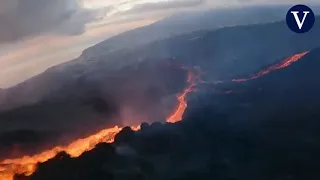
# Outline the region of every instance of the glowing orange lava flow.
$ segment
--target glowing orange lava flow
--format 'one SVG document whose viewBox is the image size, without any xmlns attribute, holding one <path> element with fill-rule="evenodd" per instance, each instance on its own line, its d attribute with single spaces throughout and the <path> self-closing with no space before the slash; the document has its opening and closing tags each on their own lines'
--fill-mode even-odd
<svg viewBox="0 0 320 180">
<path fill-rule="evenodd" d="M 182 117 L 187 107 L 187 98 L 186 100 L 188 93 L 189 93 L 193 91 L 196 84 L 195 82 L 195 78 L 196 76 L 190 71 L 189 70 L 188 76 L 188 80 L 189 86 L 179 95 L 177 97 L 179 103 L 178 106 L 173 114 L 167 118 L 167 122 L 170 123 L 174 123 L 178 122 L 182 120 Z"/>
<path fill-rule="evenodd" d="M 297 54 L 296 54 L 287 58 L 278 64 L 276 64 L 267 68 L 262 70 L 256 74 L 255 74 L 248 78 L 233 79 L 232 81 L 235 82 L 244 82 L 246 81 L 255 79 L 267 74 L 271 72 L 279 69 L 284 68 L 299 60 L 307 54 L 310 52 L 308 51 L 304 52 L 301 53 Z"/>
<path fill-rule="evenodd" d="M 33 156 L 27 156 L 20 158 L 12 159 L 8 159 L 0 162 L 0 180 L 13 180 L 14 174 L 20 174 L 31 175 L 36 169 L 37 163 L 45 162 L 55 156 L 60 152 L 64 151 L 68 153 L 71 157 L 76 157 L 80 156 L 83 152 L 91 150 L 99 143 L 104 142 L 113 142 L 116 134 L 120 132 L 122 128 L 115 126 L 115 127 L 103 130 L 98 133 L 83 139 L 76 140 L 66 147 L 58 146 L 52 149 Z"/>
<path fill-rule="evenodd" d="M 86 138 L 76 140 L 67 146 L 58 146 L 50 150 L 45 151 L 39 154 L 32 156 L 25 156 L 21 158 L 12 159 L 8 159 L 0 162 L 0 180 L 13 180 L 15 174 L 23 174 L 27 176 L 32 175 L 36 170 L 38 162 L 39 163 L 45 162 L 54 157 L 60 152 L 64 151 L 74 158 L 78 157 L 84 152 L 92 150 L 97 144 L 105 142 L 109 143 L 113 142 L 115 137 L 122 129 L 122 127 L 114 126 L 116 127 L 105 129 L 97 133 Z M 195 86 L 194 75 L 191 71 L 188 75 L 188 80 L 189 86 L 177 97 L 178 99 L 179 105 L 175 111 L 171 116 L 167 118 L 167 122 L 174 123 L 182 120 L 182 116 L 187 106 L 186 97 L 188 93 L 192 91 L 193 87 Z M 140 130 L 140 126 L 131 126 L 132 129 L 136 131 Z"/>
</svg>

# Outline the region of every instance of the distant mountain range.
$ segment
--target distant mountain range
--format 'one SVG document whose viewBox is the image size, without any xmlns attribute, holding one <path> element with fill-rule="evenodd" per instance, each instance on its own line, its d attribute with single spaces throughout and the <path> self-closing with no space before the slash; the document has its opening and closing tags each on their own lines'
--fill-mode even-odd
<svg viewBox="0 0 320 180">
<path fill-rule="evenodd" d="M 203 30 L 212 30 L 224 27 L 253 24 L 259 24 L 273 22 L 283 20 L 287 12 L 291 5 L 284 5 L 280 6 L 260 6 L 232 8 L 226 8 L 192 12 L 187 12 L 176 14 L 150 25 L 132 30 L 110 38 L 102 42 L 91 48 L 89 48 L 83 52 L 82 56 L 86 58 L 91 58 L 103 55 L 124 48 L 130 48 L 147 44 L 155 41 L 162 40 L 172 37 L 193 32 Z M 313 9 L 316 13 L 320 13 L 320 6 L 314 6 Z"/>
</svg>

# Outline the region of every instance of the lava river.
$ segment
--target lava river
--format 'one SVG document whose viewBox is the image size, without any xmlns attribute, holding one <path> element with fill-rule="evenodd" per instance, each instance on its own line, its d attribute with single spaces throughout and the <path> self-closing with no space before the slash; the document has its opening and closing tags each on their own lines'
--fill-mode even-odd
<svg viewBox="0 0 320 180">
<path fill-rule="evenodd" d="M 293 63 L 299 60 L 307 54 L 310 52 L 308 51 L 304 51 L 306 52 L 299 53 L 289 57 L 285 59 L 279 63 L 271 66 L 267 68 L 262 70 L 255 74 L 247 78 L 243 78 L 235 79 L 231 80 L 234 82 L 244 82 L 250 80 L 256 79 L 269 73 L 277 70 L 280 69 L 287 67 Z"/>
<path fill-rule="evenodd" d="M 86 138 L 76 140 L 67 146 L 58 146 L 54 148 L 32 156 L 27 156 L 19 158 L 13 159 L 7 159 L 0 162 L 0 180 L 13 180 L 15 174 L 23 174 L 28 176 L 32 174 L 36 171 L 37 165 L 39 163 L 45 162 L 52 158 L 60 152 L 64 151 L 68 153 L 71 157 L 75 158 L 80 156 L 84 152 L 92 150 L 96 145 L 103 142 L 112 143 L 114 140 L 115 135 L 121 131 L 122 127 L 117 126 L 105 129 Z M 182 117 L 187 107 L 187 102 L 186 98 L 189 93 L 194 91 L 194 88 L 196 84 L 196 80 L 198 77 L 192 72 L 188 70 L 188 87 L 181 93 L 177 97 L 178 105 L 171 115 L 167 119 L 167 123 L 175 123 L 182 120 Z M 262 70 L 259 72 L 247 78 L 232 79 L 233 82 L 243 82 L 255 79 L 274 71 L 280 69 L 284 68 L 299 60 L 310 52 L 307 51 L 305 52 L 299 53 L 289 57 L 279 63 Z M 134 130 L 138 131 L 141 127 L 139 125 L 130 127 Z"/>
<path fill-rule="evenodd" d="M 76 140 L 67 146 L 58 146 L 54 148 L 32 156 L 26 156 L 19 158 L 11 159 L 7 159 L 0 162 L 0 180 L 13 180 L 15 174 L 23 174 L 27 176 L 32 175 L 36 170 L 38 162 L 39 163 L 45 162 L 54 157 L 60 152 L 64 151 L 74 158 L 79 157 L 83 153 L 91 150 L 98 144 L 103 142 L 112 143 L 114 140 L 115 135 L 121 131 L 122 127 L 117 126 L 105 129 L 101 131 L 86 138 Z M 182 93 L 177 96 L 178 105 L 171 115 L 167 119 L 167 123 L 175 123 L 182 120 L 182 116 L 187 107 L 187 95 L 194 90 L 195 85 L 195 80 L 196 76 L 190 71 L 188 71 L 188 86 Z M 137 132 L 140 128 L 139 124 L 135 126 L 130 127 Z"/>
</svg>

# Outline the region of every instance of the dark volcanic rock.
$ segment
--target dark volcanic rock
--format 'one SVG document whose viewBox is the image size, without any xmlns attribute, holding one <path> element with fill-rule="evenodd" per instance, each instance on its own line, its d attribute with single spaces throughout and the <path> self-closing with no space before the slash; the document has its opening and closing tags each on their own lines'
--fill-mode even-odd
<svg viewBox="0 0 320 180">
<path fill-rule="evenodd" d="M 204 93 L 199 97 L 189 101 L 189 105 L 183 121 L 175 124 L 167 124 L 155 123 L 149 127 L 147 131 L 134 132 L 129 128 L 125 128 L 117 137 L 114 145 L 124 143 L 137 153 L 132 156 L 122 156 L 116 153 L 112 144 L 102 144 L 92 151 L 85 153 L 78 158 L 72 159 L 66 154 L 59 154 L 54 159 L 40 165 L 38 171 L 33 175 L 29 179 L 72 179 L 86 180 L 97 179 L 117 179 L 189 180 L 233 179 L 246 180 L 276 180 L 280 179 L 291 180 L 320 180 L 319 168 L 320 164 L 320 134 L 318 130 L 320 119 L 320 104 L 316 93 L 301 94 L 297 99 L 300 104 L 289 100 L 293 95 L 298 96 L 302 88 L 315 88 L 314 92 L 320 92 L 317 79 L 320 74 L 316 67 L 320 64 L 317 60 L 320 52 L 318 48 L 296 63 L 285 69 L 255 80 L 244 83 L 233 85 L 235 89 L 247 89 L 245 93 L 227 94 Z M 292 74 L 303 70 L 299 68 L 304 68 L 304 73 L 299 75 L 299 80 L 292 84 Z M 249 108 L 240 108 L 239 104 L 245 100 L 250 100 L 253 105 Z M 262 85 L 269 90 L 261 92 L 256 84 Z M 227 111 L 219 110 L 222 102 L 229 102 L 223 106 Z M 292 94 L 283 90 L 288 86 L 292 88 Z M 280 78 L 282 83 L 275 86 L 271 86 L 277 83 Z M 274 110 L 270 104 L 276 106 Z M 277 104 L 281 104 L 281 108 Z"/>
<path fill-rule="evenodd" d="M 128 143 L 132 141 L 135 135 L 135 133 L 130 127 L 126 127 L 122 129 L 115 137 L 115 142 L 120 144 L 122 143 L 126 144 L 124 143 Z"/>
<path fill-rule="evenodd" d="M 123 65 L 120 69 L 101 66 L 97 70 L 86 72 L 79 71 L 80 68 L 84 70 L 88 67 L 80 66 L 67 72 L 63 71 L 58 67 L 54 67 L 43 74 L 34 78 L 11 89 L 11 95 L 7 96 L 7 100 L 17 104 L 17 101 L 30 101 L 30 103 L 21 102 L 20 107 L 16 107 L 12 109 L 0 112 L 0 132 L 14 131 L 17 129 L 30 129 L 35 131 L 44 130 L 61 132 L 62 136 L 68 137 L 65 143 L 76 138 L 85 137 L 90 133 L 99 131 L 104 127 L 126 124 L 138 124 L 141 119 L 145 121 L 151 122 L 159 119 L 163 120 L 166 115 L 168 106 L 175 103 L 176 99 L 174 95 L 179 92 L 186 86 L 187 70 L 183 69 L 177 65 L 167 60 L 150 60 L 127 65 Z M 74 74 L 78 77 L 68 75 L 68 73 Z M 170 100 L 165 99 L 171 96 Z M 65 74 L 65 78 L 60 77 Z M 5 104 L 10 106 L 10 102 Z M 53 75 L 57 72 L 57 76 Z M 35 137 L 34 141 L 38 141 Z"/>
</svg>

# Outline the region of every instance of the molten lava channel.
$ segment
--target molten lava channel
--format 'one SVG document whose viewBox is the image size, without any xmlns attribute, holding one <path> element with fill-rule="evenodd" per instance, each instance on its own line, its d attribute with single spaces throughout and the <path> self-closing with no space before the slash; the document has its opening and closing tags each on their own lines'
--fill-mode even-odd
<svg viewBox="0 0 320 180">
<path fill-rule="evenodd" d="M 45 151 L 39 154 L 32 156 L 25 156 L 20 158 L 12 159 L 7 159 L 0 162 L 0 180 L 13 180 L 15 174 L 23 174 L 29 176 L 33 174 L 36 170 L 37 164 L 40 163 L 45 162 L 54 157 L 60 152 L 64 151 L 74 158 L 78 157 L 84 152 L 92 150 L 97 144 L 105 142 L 108 143 L 112 143 L 115 137 L 122 129 L 122 127 L 114 126 L 116 127 L 105 129 L 86 138 L 76 140 L 67 146 L 58 146 L 50 150 Z M 188 86 L 182 93 L 177 96 L 178 105 L 173 113 L 167 119 L 167 123 L 175 123 L 181 121 L 184 113 L 187 107 L 187 96 L 189 93 L 194 91 L 196 77 L 195 74 L 188 70 Z M 284 68 L 299 60 L 310 52 L 302 52 L 287 58 L 278 64 L 274 65 L 262 70 L 248 78 L 233 79 L 232 82 L 243 82 L 255 79 L 274 71 L 280 69 Z M 136 131 L 140 130 L 140 126 L 132 126 L 131 128 Z"/>
<path fill-rule="evenodd" d="M 265 69 L 264 69 L 248 78 L 244 78 L 234 79 L 231 81 L 236 82 L 247 82 L 245 81 L 256 79 L 269 73 L 277 70 L 280 69 L 287 67 L 293 63 L 299 60 L 307 54 L 310 52 L 308 51 L 304 51 L 306 52 L 299 53 L 289 57 L 285 59 L 279 63 L 271 66 Z"/>
<path fill-rule="evenodd" d="M 181 94 L 177 96 L 177 99 L 179 103 L 177 108 L 176 109 L 172 114 L 172 115 L 167 118 L 167 122 L 170 123 L 175 123 L 182 120 L 182 117 L 187 107 L 187 96 L 189 93 L 194 91 L 194 87 L 196 86 L 195 81 L 196 76 L 190 71 L 188 71 L 188 79 L 187 81 L 189 85 Z"/>
<path fill-rule="evenodd" d="M 42 163 L 47 161 L 53 158 L 60 152 L 64 151 L 74 158 L 78 157 L 85 152 L 93 149 L 97 144 L 105 142 L 108 143 L 112 143 L 115 137 L 122 129 L 122 127 L 114 126 L 116 127 L 105 129 L 101 131 L 86 138 L 76 140 L 67 146 L 58 146 L 54 148 L 32 156 L 26 156 L 19 158 L 11 159 L 7 159 L 0 162 L 0 180 L 13 180 L 15 174 L 23 174 L 29 176 L 33 174 L 36 170 L 38 163 Z M 195 78 L 194 74 L 190 71 L 188 71 L 188 86 L 182 93 L 177 96 L 178 105 L 174 112 L 167 119 L 167 123 L 175 123 L 182 120 L 182 117 L 187 107 L 187 97 L 188 93 L 192 92 L 195 86 Z M 132 129 L 136 131 L 140 130 L 140 125 L 136 126 L 131 126 Z"/>
</svg>

